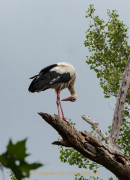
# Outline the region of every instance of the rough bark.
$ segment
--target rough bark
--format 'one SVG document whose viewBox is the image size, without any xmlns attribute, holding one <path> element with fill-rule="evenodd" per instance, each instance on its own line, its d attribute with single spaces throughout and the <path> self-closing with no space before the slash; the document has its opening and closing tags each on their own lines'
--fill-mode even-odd
<svg viewBox="0 0 130 180">
<path fill-rule="evenodd" d="M 113 145 L 113 148 L 117 147 L 118 140 L 120 131 L 122 115 L 123 113 L 124 105 L 126 97 L 127 92 L 129 87 L 130 81 L 130 56 L 129 56 L 123 76 L 122 80 L 118 94 L 116 105 L 114 113 L 112 125 L 111 130 L 111 132 L 109 136 L 109 143 Z"/>
<path fill-rule="evenodd" d="M 123 180 L 130 180 L 130 160 L 118 151 L 113 150 L 115 149 L 109 148 L 109 144 L 106 144 L 99 140 L 95 135 L 91 133 L 86 131 L 84 132 L 78 132 L 75 128 L 75 127 L 69 124 L 62 119 L 58 116 L 57 115 L 53 116 L 50 115 L 46 113 L 38 113 L 41 117 L 57 131 L 62 138 L 63 139 L 61 142 L 55 141 L 57 142 L 53 142 L 53 144 L 60 145 L 68 147 L 71 147 L 78 151 L 86 157 L 95 162 L 102 165 L 103 166 L 112 172 L 118 179 Z"/>
</svg>

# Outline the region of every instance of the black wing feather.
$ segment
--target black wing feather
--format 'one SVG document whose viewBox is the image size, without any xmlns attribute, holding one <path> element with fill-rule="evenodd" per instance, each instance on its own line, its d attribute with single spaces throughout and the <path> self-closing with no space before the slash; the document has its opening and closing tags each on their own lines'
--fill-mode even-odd
<svg viewBox="0 0 130 180">
<path fill-rule="evenodd" d="M 46 67 L 41 70 L 41 71 L 39 72 L 44 74 L 48 72 L 53 68 L 59 65 L 55 64 L 52 64 L 52 65 Z"/>
<path fill-rule="evenodd" d="M 53 68 L 59 65 L 55 64 L 52 64 L 52 65 L 46 67 L 42 69 L 39 73 L 39 75 L 36 75 L 30 78 L 31 79 L 33 79 L 41 74 L 45 74 L 51 70 Z"/>
<path fill-rule="evenodd" d="M 70 74 L 69 72 L 68 72 L 61 74 L 54 71 L 53 70 L 50 74 L 50 80 L 51 78 L 50 85 L 53 84 L 65 82 L 67 82 L 71 79 Z"/>
<path fill-rule="evenodd" d="M 34 76 L 31 78 L 35 78 L 30 85 L 28 89 L 30 92 L 43 91 L 49 88 L 50 86 L 50 85 L 64 82 L 68 82 L 71 79 L 70 74 L 69 72 L 64 73 L 62 74 L 58 73 L 55 71 L 49 71 L 53 68 L 57 66 L 57 64 L 54 64 L 52 65 L 42 69 L 39 74 L 39 75 Z"/>
</svg>

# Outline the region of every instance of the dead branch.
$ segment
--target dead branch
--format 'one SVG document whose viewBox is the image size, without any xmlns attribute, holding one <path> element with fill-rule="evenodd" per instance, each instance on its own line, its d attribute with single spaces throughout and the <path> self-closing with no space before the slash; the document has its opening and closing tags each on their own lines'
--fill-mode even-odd
<svg viewBox="0 0 130 180">
<path fill-rule="evenodd" d="M 81 116 L 84 120 L 93 126 L 95 130 L 109 145 L 109 147 L 112 146 L 110 147 L 116 150 L 116 151 L 120 151 L 119 147 L 118 146 L 118 141 L 121 125 L 122 116 L 127 92 L 129 87 L 130 81 L 130 55 L 127 63 L 123 76 L 119 91 L 118 95 L 115 109 L 113 119 L 111 130 L 109 137 L 106 136 L 104 132 L 100 129 L 97 123 L 85 115 Z"/>
<path fill-rule="evenodd" d="M 108 138 L 104 132 L 102 131 L 98 125 L 99 124 L 94 121 L 89 117 L 85 115 L 83 115 L 81 116 L 83 120 L 84 120 L 88 123 L 93 126 L 95 130 L 100 136 L 101 137 L 107 142 Z"/>
<path fill-rule="evenodd" d="M 52 143 L 57 145 L 57 143 L 64 146 L 73 148 L 82 154 L 87 158 L 103 166 L 109 170 L 114 174 L 116 175 L 118 179 L 123 180 L 130 180 L 130 170 L 129 166 L 130 164 L 130 160 L 124 156 L 124 155 L 119 152 L 118 152 L 113 149 L 109 148 L 109 146 L 105 144 L 101 141 L 95 135 L 91 133 L 86 131 L 84 132 L 78 132 L 75 128 L 75 127 L 69 124 L 62 119 L 58 116 L 52 116 L 46 113 L 38 113 L 41 117 L 57 131 L 62 138 L 63 140 L 60 142 Z"/>
<path fill-rule="evenodd" d="M 124 106 L 125 101 L 127 92 L 129 87 L 130 81 L 130 56 L 129 56 L 123 76 L 119 91 L 118 95 L 115 109 L 113 119 L 111 130 L 109 137 L 109 143 L 113 145 L 113 147 L 117 146 L 120 130 L 122 117 Z"/>
</svg>

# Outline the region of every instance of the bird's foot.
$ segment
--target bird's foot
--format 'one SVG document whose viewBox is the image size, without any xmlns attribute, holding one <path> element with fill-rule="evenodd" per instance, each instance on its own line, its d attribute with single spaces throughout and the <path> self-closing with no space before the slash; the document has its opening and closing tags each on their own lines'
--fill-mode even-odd
<svg viewBox="0 0 130 180">
<path fill-rule="evenodd" d="M 66 119 L 62 117 L 62 119 L 68 123 L 69 125 L 69 123 Z"/>
<path fill-rule="evenodd" d="M 67 118 L 62 117 L 62 119 L 68 123 L 69 125 L 70 123 L 65 119 Z M 61 118 L 59 115 L 58 116 Z M 55 114 L 54 113 L 54 115 L 55 115 Z"/>
</svg>

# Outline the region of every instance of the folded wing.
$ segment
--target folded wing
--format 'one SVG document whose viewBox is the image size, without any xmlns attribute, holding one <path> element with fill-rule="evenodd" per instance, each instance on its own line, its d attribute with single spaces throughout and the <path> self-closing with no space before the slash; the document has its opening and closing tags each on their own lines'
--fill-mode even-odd
<svg viewBox="0 0 130 180">
<path fill-rule="evenodd" d="M 47 67 L 42 69 L 39 73 L 39 74 L 32 77 L 29 79 L 34 79 L 30 85 L 28 89 L 29 91 L 33 93 L 34 92 L 38 92 L 43 91 L 47 89 L 52 87 L 53 84 L 61 83 L 70 81 L 71 77 L 69 72 L 60 73 L 55 70 L 53 72 L 53 68 L 59 65 L 55 64 L 52 64 L 54 65 L 48 66 Z M 60 66 L 59 67 L 60 69 Z"/>
</svg>

